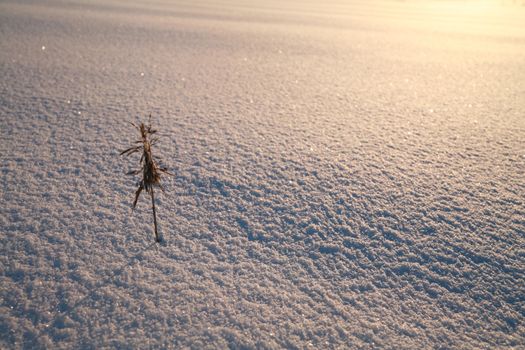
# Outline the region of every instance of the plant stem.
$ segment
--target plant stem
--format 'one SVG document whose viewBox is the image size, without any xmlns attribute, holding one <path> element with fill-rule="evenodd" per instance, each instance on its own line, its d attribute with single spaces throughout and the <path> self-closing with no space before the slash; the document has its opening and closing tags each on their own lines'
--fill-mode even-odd
<svg viewBox="0 0 525 350">
<path fill-rule="evenodd" d="M 158 233 L 157 224 L 156 211 L 155 207 L 154 192 L 153 187 L 151 190 L 152 206 L 154 222 L 154 228 L 156 241 L 157 243 L 161 242 L 161 240 Z"/>
</svg>

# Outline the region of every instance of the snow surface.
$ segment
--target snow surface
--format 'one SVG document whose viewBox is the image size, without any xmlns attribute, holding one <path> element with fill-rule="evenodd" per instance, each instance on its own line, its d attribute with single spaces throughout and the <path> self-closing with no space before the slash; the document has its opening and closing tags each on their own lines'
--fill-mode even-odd
<svg viewBox="0 0 525 350">
<path fill-rule="evenodd" d="M 301 2 L 223 0 L 219 1 L 113 1 L 0 1 L 0 200 L 1 257 L 0 272 L 0 347 L 4 349 L 33 348 L 265 348 L 318 349 L 322 348 L 459 349 L 525 348 L 525 7 L 509 1 Z M 176 175 L 163 179 L 167 192 L 158 196 L 159 219 L 166 244 L 153 247 L 152 217 L 146 196 L 131 212 L 135 181 L 123 174 L 137 165 L 139 159 L 117 155 L 139 136 L 127 122 L 142 120 L 150 113 L 164 136 L 156 152 Z"/>
</svg>

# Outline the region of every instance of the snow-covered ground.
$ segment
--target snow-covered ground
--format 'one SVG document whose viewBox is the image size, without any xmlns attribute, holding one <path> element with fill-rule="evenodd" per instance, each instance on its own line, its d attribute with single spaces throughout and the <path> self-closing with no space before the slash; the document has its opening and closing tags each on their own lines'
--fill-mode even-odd
<svg viewBox="0 0 525 350">
<path fill-rule="evenodd" d="M 321 349 L 325 348 L 498 349 L 525 348 L 525 7 L 510 1 L 329 1 L 218 1 L 118 0 L 31 1 L 1 0 L 0 5 L 0 230 L 0 349 L 37 348 L 198 348 Z M 155 150 L 176 176 L 164 178 L 165 193 L 158 196 L 159 221 L 167 244 L 154 246 L 151 211 L 145 196 L 131 212 L 135 181 L 124 173 L 137 166 L 139 158 L 118 156 L 139 134 L 126 122 L 144 120 L 151 113 L 164 138 Z"/>
</svg>

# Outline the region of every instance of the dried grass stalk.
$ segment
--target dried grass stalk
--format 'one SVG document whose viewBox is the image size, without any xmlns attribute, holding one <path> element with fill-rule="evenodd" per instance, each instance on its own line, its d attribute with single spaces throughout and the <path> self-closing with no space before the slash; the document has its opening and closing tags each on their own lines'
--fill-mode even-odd
<svg viewBox="0 0 525 350">
<path fill-rule="evenodd" d="M 158 142 L 158 138 L 152 136 L 158 131 L 151 128 L 151 115 L 150 115 L 148 124 L 142 123 L 142 121 L 138 127 L 135 123 L 131 123 L 140 133 L 141 139 L 134 142 L 138 145 L 129 148 L 121 152 L 120 155 L 127 156 L 136 153 L 142 153 L 140 160 L 140 169 L 129 171 L 126 175 L 137 175 L 142 173 L 142 178 L 138 183 L 138 187 L 135 193 L 135 196 L 132 208 L 135 209 L 141 192 L 144 190 L 151 196 L 155 236 L 156 242 L 162 241 L 158 233 L 154 193 L 154 187 L 158 187 L 164 191 L 160 182 L 161 180 L 161 174 L 170 174 L 167 169 L 167 168 L 159 166 L 152 153 L 152 145 Z"/>
</svg>

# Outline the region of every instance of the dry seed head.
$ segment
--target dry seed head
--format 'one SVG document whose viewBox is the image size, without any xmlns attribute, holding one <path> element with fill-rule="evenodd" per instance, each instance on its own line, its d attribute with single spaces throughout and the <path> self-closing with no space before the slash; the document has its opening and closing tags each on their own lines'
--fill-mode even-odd
<svg viewBox="0 0 525 350">
<path fill-rule="evenodd" d="M 140 159 L 140 169 L 128 172 L 129 175 L 137 175 L 142 172 L 142 179 L 138 182 L 138 187 L 135 193 L 135 198 L 133 204 L 133 208 L 135 208 L 140 194 L 145 189 L 147 193 L 152 194 L 154 186 L 156 186 L 162 189 L 160 181 L 161 179 L 161 173 L 169 174 L 166 168 L 160 167 L 153 157 L 152 150 L 152 145 L 159 139 L 151 137 L 158 131 L 151 128 L 151 124 L 147 125 L 142 121 L 138 127 L 135 124 L 131 123 L 140 132 L 141 138 L 140 140 L 136 141 L 139 145 L 128 148 L 120 153 L 122 155 L 129 155 L 138 152 L 142 152 L 142 155 Z"/>
</svg>

